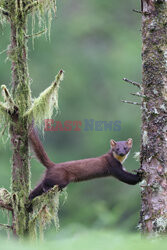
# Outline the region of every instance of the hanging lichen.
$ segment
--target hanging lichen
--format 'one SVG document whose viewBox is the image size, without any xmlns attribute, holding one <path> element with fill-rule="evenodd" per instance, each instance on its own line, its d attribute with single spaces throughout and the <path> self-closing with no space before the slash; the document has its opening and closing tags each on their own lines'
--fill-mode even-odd
<svg viewBox="0 0 167 250">
<path fill-rule="evenodd" d="M 53 13 L 55 17 L 57 8 L 56 5 L 56 0 L 38 0 L 36 1 L 29 1 L 31 2 L 27 5 L 26 9 L 28 13 L 31 11 L 32 19 L 32 35 L 33 47 L 34 45 L 34 39 L 36 36 L 35 37 L 34 32 L 36 25 L 36 21 L 37 19 L 38 27 L 39 29 L 43 29 L 48 31 L 48 36 L 50 40 L 50 32 Z"/>
<path fill-rule="evenodd" d="M 39 233 L 41 239 L 42 237 L 43 239 L 43 233 L 47 226 L 48 225 L 53 221 L 57 229 L 59 228 L 58 212 L 59 204 L 59 196 L 58 187 L 54 186 L 52 189 L 42 195 L 35 198 L 30 205 L 31 212 L 30 215 L 29 226 L 29 230 L 31 234 L 31 238 L 35 239 L 37 237 L 37 233 Z"/>
<path fill-rule="evenodd" d="M 63 80 L 63 72 L 61 69 L 60 71 L 56 77 L 55 81 L 52 84 L 52 85 L 42 92 L 39 97 L 35 99 L 33 104 L 31 108 L 25 113 L 25 116 L 27 116 L 30 122 L 34 119 L 36 124 L 40 125 L 43 120 L 44 119 L 48 119 L 52 116 L 54 107 L 57 109 L 58 109 L 58 90 L 60 82 L 61 81 Z"/>
</svg>

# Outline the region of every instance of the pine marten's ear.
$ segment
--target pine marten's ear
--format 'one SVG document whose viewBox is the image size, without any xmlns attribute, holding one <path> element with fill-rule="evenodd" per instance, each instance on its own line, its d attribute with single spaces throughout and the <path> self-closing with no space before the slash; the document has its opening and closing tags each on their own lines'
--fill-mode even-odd
<svg viewBox="0 0 167 250">
<path fill-rule="evenodd" d="M 127 141 L 128 146 L 131 147 L 132 147 L 133 142 L 132 138 L 129 138 Z"/>
<path fill-rule="evenodd" d="M 110 140 L 110 144 L 111 148 L 114 148 L 116 146 L 116 142 L 114 140 Z"/>
</svg>

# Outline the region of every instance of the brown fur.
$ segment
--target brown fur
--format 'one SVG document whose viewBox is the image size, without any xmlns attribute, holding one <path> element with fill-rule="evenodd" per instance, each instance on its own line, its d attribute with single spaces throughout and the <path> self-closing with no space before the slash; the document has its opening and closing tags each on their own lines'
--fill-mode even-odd
<svg viewBox="0 0 167 250">
<path fill-rule="evenodd" d="M 133 185 L 139 182 L 140 180 L 139 176 L 129 173 L 123 169 L 121 162 L 113 156 L 113 151 L 115 155 L 121 148 L 120 159 L 123 160 L 130 150 L 132 145 L 132 140 L 128 138 L 128 141 L 120 142 L 111 141 L 112 150 L 106 154 L 99 157 L 66 162 L 60 163 L 55 163 L 50 160 L 47 155 L 42 145 L 34 128 L 32 128 L 29 137 L 34 151 L 37 157 L 43 165 L 47 168 L 44 177 L 34 190 L 30 194 L 29 198 L 32 199 L 41 194 L 47 191 L 55 185 L 58 185 L 60 190 L 67 186 L 71 182 L 77 182 L 101 177 L 112 176 L 118 179 L 123 182 Z"/>
</svg>

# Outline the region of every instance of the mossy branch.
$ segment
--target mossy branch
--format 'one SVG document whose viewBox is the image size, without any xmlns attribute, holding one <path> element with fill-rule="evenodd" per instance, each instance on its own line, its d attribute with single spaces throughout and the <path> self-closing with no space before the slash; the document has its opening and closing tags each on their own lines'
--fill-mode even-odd
<svg viewBox="0 0 167 250">
<path fill-rule="evenodd" d="M 33 9 L 39 5 L 39 2 L 37 1 L 33 1 L 35 2 L 32 2 L 25 7 L 25 12 L 30 13 Z"/>
<path fill-rule="evenodd" d="M 0 207 L 4 209 L 6 209 L 10 211 L 13 211 L 12 204 L 11 195 L 8 190 L 7 190 L 4 188 L 0 188 Z"/>
<path fill-rule="evenodd" d="M 3 15 L 8 16 L 9 16 L 9 12 L 5 9 L 1 7 L 0 6 L 0 11 Z"/>
<path fill-rule="evenodd" d="M 5 85 L 3 85 L 1 86 L 2 92 L 2 94 L 4 98 L 4 100 L 8 106 L 10 108 L 14 109 L 15 105 L 16 106 L 11 96 L 9 91 Z"/>
<path fill-rule="evenodd" d="M 54 107 L 57 109 L 58 109 L 58 88 L 60 83 L 63 79 L 63 74 L 64 76 L 63 70 L 60 70 L 56 77 L 55 81 L 52 84 L 52 85 L 42 92 L 39 97 L 34 100 L 34 103 L 33 103 L 31 108 L 26 112 L 24 116 L 27 116 L 30 122 L 31 122 L 33 118 L 34 120 L 37 124 L 42 124 L 40 123 L 44 120 L 42 119 L 49 119 L 52 115 Z"/>
<path fill-rule="evenodd" d="M 1 224 L 0 222 L 0 229 L 4 229 L 5 230 L 9 229 L 12 230 L 14 228 L 12 226 L 5 224 Z"/>
<path fill-rule="evenodd" d="M 59 226 L 58 214 L 59 200 L 59 195 L 58 186 L 55 186 L 47 192 L 37 197 L 31 201 L 28 205 L 28 209 L 31 208 L 30 218 L 29 223 L 29 229 L 32 234 L 32 238 L 36 238 L 37 229 L 39 229 L 39 233 L 41 238 L 43 237 L 43 232 L 47 225 L 51 223 L 53 221 L 57 229 Z"/>
<path fill-rule="evenodd" d="M 15 113 L 16 115 L 18 112 L 18 108 L 15 104 L 11 96 L 9 91 L 5 85 L 1 85 L 2 93 L 5 103 L 0 102 L 0 112 L 3 116 L 4 115 L 5 120 L 8 120 L 9 116 L 10 116 L 11 119 Z"/>
<path fill-rule="evenodd" d="M 0 102 L 0 112 L 3 116 L 4 115 L 8 114 L 8 109 L 4 103 Z"/>
<path fill-rule="evenodd" d="M 48 205 L 48 200 L 52 199 L 58 191 L 58 187 L 56 184 L 55 186 L 46 192 L 39 196 L 38 196 L 31 201 L 30 204 L 33 208 L 34 209 L 39 208 L 39 207 L 44 205 Z"/>
</svg>

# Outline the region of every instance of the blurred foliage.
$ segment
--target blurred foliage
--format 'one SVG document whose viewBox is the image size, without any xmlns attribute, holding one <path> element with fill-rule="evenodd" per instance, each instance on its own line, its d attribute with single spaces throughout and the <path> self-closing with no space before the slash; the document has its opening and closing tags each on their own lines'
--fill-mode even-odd
<svg viewBox="0 0 167 250">
<path fill-rule="evenodd" d="M 37 97 L 42 90 L 49 86 L 58 70 L 62 68 L 65 70 L 65 78 L 60 88 L 59 97 L 60 113 L 54 119 L 62 121 L 69 120 L 80 120 L 84 125 L 84 119 L 93 119 L 97 121 L 121 121 L 121 131 L 94 131 L 87 132 L 83 130 L 79 132 L 46 132 L 43 142 L 51 159 L 56 162 L 99 156 L 109 150 L 109 142 L 111 138 L 115 140 L 125 140 L 132 136 L 134 144 L 131 154 L 124 164 L 130 172 L 140 166 L 133 158 L 134 151 L 139 151 L 140 143 L 140 110 L 138 106 L 133 106 L 121 103 L 122 99 L 137 100 L 128 93 L 137 91 L 134 87 L 122 81 L 123 76 L 141 83 L 141 63 L 140 16 L 131 10 L 139 7 L 139 1 L 126 0 L 128 1 L 89 0 L 81 1 L 70 0 L 66 1 L 57 1 L 58 8 L 56 20 L 53 21 L 51 31 L 51 40 L 49 41 L 43 36 L 35 40 L 35 47 L 33 51 L 31 38 L 29 42 L 29 64 L 33 97 Z M 67 187 L 68 198 L 65 204 L 60 206 L 59 216 L 61 228 L 67 225 L 77 223 L 94 228 L 111 229 L 115 228 L 129 230 L 135 230 L 138 222 L 140 206 L 139 186 L 129 186 L 118 181 L 113 178 L 104 178 L 81 183 L 71 184 Z M 0 185 L 9 189 L 11 172 L 10 165 L 11 160 L 10 139 L 6 145 L 1 141 L 0 152 L 1 166 Z M 8 84 L 9 89 L 11 76 L 10 69 L 10 63 L 6 58 L 6 53 L 1 53 L 0 60 L 1 84 Z M 36 160 L 32 158 L 32 187 L 38 181 L 44 169 Z M 0 27 L 1 40 L 0 51 L 4 51 L 10 42 L 9 26 Z M 1 215 L 0 222 L 6 221 Z M 38 28 L 33 32 L 38 32 Z M 97 240 L 97 234 L 94 239 Z"/>
<path fill-rule="evenodd" d="M 1 245 L 5 246 L 4 250 L 30 250 L 28 249 L 35 250 L 43 250 L 47 249 L 49 250 L 56 249 L 67 250 L 65 249 L 72 250 L 76 250 L 78 249 L 83 250 L 87 249 L 88 250 L 99 250 L 103 249 L 108 250 L 118 250 L 122 249 L 127 250 L 135 250 L 133 249 L 139 250 L 144 249 L 151 250 L 155 250 L 159 249 L 164 250 L 166 249 L 167 239 L 162 239 L 150 240 L 140 236 L 139 234 L 135 234 L 123 233 L 121 231 L 95 230 L 89 230 L 83 227 L 77 227 L 74 225 L 70 228 L 66 228 L 65 233 L 61 234 L 57 234 L 55 238 L 55 233 L 51 233 L 48 239 L 44 242 L 38 241 L 40 242 L 18 242 L 13 240 L 11 241 L 4 240 L 2 237 L 0 238 L 1 242 Z M 65 238 L 66 235 L 66 240 Z"/>
</svg>

